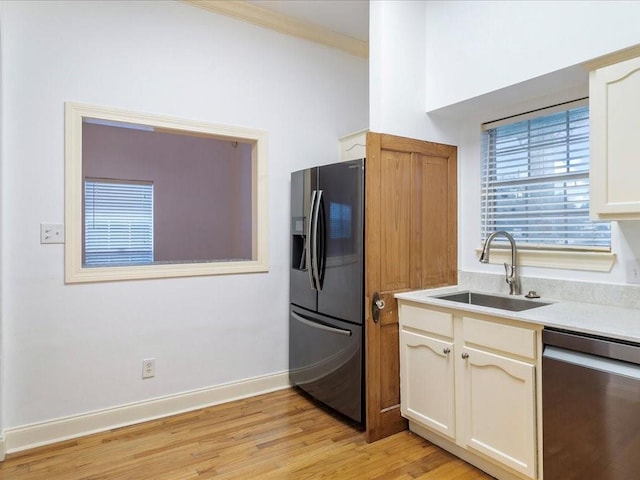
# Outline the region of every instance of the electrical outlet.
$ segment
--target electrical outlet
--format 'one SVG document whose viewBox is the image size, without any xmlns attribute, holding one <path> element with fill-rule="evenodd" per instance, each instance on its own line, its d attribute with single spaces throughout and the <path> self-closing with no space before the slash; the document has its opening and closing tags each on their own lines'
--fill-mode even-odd
<svg viewBox="0 0 640 480">
<path fill-rule="evenodd" d="M 148 359 L 144 359 L 142 362 L 142 379 L 144 379 L 151 378 L 155 376 L 155 358 L 152 358 Z"/>
<path fill-rule="evenodd" d="M 40 223 L 40 240 L 42 244 L 47 244 L 64 243 L 64 228 L 63 224 Z"/>
<path fill-rule="evenodd" d="M 627 283 L 632 284 L 640 284 L 640 265 L 637 259 L 633 259 L 626 262 L 626 277 Z"/>
</svg>

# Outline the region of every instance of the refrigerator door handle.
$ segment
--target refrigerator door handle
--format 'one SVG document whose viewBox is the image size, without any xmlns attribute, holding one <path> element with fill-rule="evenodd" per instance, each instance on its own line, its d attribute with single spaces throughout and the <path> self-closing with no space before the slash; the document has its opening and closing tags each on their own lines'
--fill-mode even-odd
<svg viewBox="0 0 640 480">
<path fill-rule="evenodd" d="M 314 256 L 315 248 L 315 243 L 313 227 L 314 223 L 314 215 L 317 191 L 313 190 L 311 198 L 311 202 L 309 212 L 307 235 L 306 263 L 310 284 L 312 289 L 317 290 L 313 273 Z"/>
<path fill-rule="evenodd" d="M 311 248 L 312 246 L 312 261 L 311 266 L 314 284 L 314 288 L 317 290 L 321 290 L 321 285 L 319 271 L 319 260 L 318 256 L 319 252 L 319 241 L 318 234 L 319 216 L 323 190 L 317 190 L 315 195 L 315 202 L 313 206 L 312 225 Z"/>
<path fill-rule="evenodd" d="M 291 312 L 292 317 L 298 321 L 312 327 L 334 333 L 347 336 L 351 336 L 352 332 L 350 330 L 346 330 L 326 325 L 309 320 L 294 312 Z"/>
<path fill-rule="evenodd" d="M 318 290 L 322 290 L 323 286 L 325 266 L 326 248 L 325 241 L 326 231 L 323 194 L 323 190 L 318 190 L 317 207 L 316 222 L 318 226 L 315 236 L 317 246 L 315 255 L 316 259 L 316 282 Z"/>
</svg>

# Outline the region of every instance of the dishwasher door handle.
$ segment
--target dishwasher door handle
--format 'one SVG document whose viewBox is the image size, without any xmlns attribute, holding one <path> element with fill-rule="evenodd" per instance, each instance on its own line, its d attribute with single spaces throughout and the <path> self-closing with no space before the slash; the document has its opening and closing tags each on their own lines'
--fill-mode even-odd
<svg viewBox="0 0 640 480">
<path fill-rule="evenodd" d="M 640 365 L 637 365 L 625 362 L 568 350 L 550 346 L 545 346 L 543 353 L 543 357 L 589 369 L 596 370 L 616 375 L 620 375 L 640 380 Z"/>
</svg>

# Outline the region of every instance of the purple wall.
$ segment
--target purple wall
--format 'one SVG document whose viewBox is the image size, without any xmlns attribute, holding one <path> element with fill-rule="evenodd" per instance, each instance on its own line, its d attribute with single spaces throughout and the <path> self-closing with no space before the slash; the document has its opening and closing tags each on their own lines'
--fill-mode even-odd
<svg viewBox="0 0 640 480">
<path fill-rule="evenodd" d="M 156 262 L 179 262 L 252 258 L 251 211 L 251 144 L 238 143 L 236 147 L 229 141 L 181 134 L 156 132 L 84 123 L 82 143 L 83 177 L 128 180 L 151 181 L 154 185 L 154 258 Z"/>
</svg>

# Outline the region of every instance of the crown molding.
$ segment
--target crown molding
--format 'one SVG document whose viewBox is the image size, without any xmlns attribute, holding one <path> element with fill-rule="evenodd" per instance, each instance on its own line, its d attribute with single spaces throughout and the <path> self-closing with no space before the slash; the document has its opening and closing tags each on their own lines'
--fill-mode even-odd
<svg viewBox="0 0 640 480">
<path fill-rule="evenodd" d="M 634 46 L 605 55 L 584 63 L 582 65 L 585 69 L 590 71 L 634 58 L 640 56 L 640 45 L 634 45 Z"/>
<path fill-rule="evenodd" d="M 183 3 L 251 23 L 283 33 L 342 50 L 353 55 L 364 58 L 368 58 L 368 42 L 355 39 L 301 20 L 296 19 L 249 3 L 241 0 L 232 1 L 224 0 L 181 0 Z"/>
</svg>

